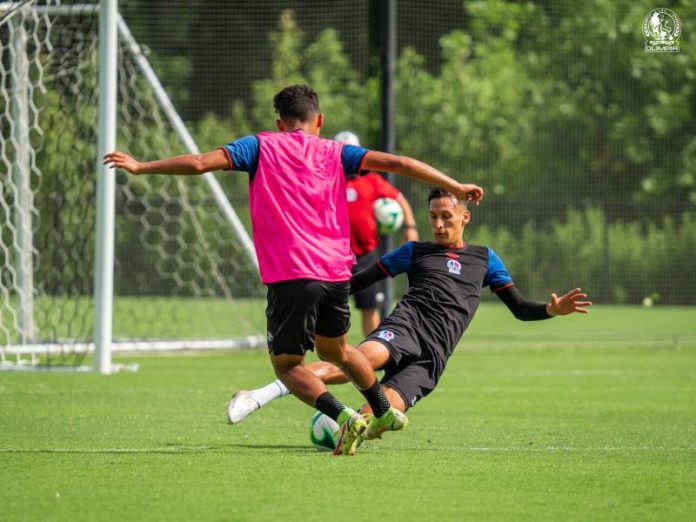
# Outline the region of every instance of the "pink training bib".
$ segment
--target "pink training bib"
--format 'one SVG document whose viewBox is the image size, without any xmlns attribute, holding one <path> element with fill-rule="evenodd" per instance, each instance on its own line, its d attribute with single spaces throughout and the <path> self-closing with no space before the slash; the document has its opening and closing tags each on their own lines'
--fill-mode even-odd
<svg viewBox="0 0 696 522">
<path fill-rule="evenodd" d="M 333 282 L 349 281 L 354 258 L 350 249 L 350 234 L 346 199 L 345 176 L 341 160 L 342 144 L 297 130 L 292 132 L 264 132 L 257 135 L 259 142 L 259 157 L 257 169 L 250 184 L 250 205 L 254 243 L 259 263 L 261 279 L 264 284 L 296 279 L 310 279 Z"/>
</svg>

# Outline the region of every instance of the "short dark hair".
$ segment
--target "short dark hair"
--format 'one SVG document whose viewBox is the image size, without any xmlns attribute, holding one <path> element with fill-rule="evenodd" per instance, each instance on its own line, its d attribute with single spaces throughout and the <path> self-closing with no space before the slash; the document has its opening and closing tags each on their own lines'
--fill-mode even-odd
<svg viewBox="0 0 696 522">
<path fill-rule="evenodd" d="M 467 209 L 467 201 L 459 200 L 455 195 L 443 188 L 436 186 L 432 186 L 428 198 L 429 203 L 434 199 L 447 198 L 451 198 L 458 204 L 464 207 L 464 209 Z"/>
<path fill-rule="evenodd" d="M 296 119 L 304 122 L 308 121 L 311 117 L 320 112 L 319 107 L 319 98 L 317 93 L 311 87 L 301 84 L 296 84 L 284 88 L 273 97 L 275 111 L 276 111 L 281 119 Z"/>
</svg>

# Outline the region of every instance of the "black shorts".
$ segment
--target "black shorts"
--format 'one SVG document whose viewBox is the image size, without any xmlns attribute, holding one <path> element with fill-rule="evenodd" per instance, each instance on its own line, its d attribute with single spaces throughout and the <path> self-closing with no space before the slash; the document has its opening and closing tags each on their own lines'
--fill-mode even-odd
<svg viewBox="0 0 696 522">
<path fill-rule="evenodd" d="M 406 326 L 392 323 L 387 319 L 381 323 L 377 330 L 368 336 L 366 340 L 380 342 L 390 351 L 390 362 L 383 368 L 384 374 L 381 383 L 394 389 L 403 399 L 408 409 L 413 406 L 421 399 L 429 394 L 435 389 L 446 366 L 447 358 L 440 350 L 425 345 L 414 330 Z"/>
<path fill-rule="evenodd" d="M 266 313 L 267 321 L 267 337 L 269 351 L 275 355 L 285 354 L 302 355 L 308 350 L 314 350 L 315 334 L 332 338 L 342 336 L 350 329 L 349 288 L 349 282 L 328 282 L 306 279 L 299 279 L 268 284 Z"/>
<path fill-rule="evenodd" d="M 375 309 L 383 303 L 385 298 L 384 281 L 380 281 L 354 294 L 356 308 L 361 309 Z M 372 251 L 356 257 L 356 263 L 352 268 L 352 273 L 355 274 L 370 267 L 378 261 L 379 257 L 376 249 Z"/>
</svg>

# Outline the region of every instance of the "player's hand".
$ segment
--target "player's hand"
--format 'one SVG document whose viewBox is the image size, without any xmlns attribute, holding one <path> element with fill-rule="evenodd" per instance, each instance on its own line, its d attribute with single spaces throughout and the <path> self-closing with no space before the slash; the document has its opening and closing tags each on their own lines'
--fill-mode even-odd
<svg viewBox="0 0 696 522">
<path fill-rule="evenodd" d="M 583 293 L 580 288 L 576 288 L 559 297 L 554 293 L 551 294 L 551 300 L 546 306 L 547 313 L 552 316 L 561 315 L 566 315 L 575 312 L 587 314 L 590 311 L 586 308 L 592 305 L 592 301 L 587 301 L 587 294 Z"/>
<path fill-rule="evenodd" d="M 103 159 L 105 165 L 108 165 L 112 169 L 117 168 L 125 170 L 133 174 L 139 174 L 140 162 L 139 162 L 130 156 L 120 151 L 113 151 L 113 152 L 106 154 Z"/>
<path fill-rule="evenodd" d="M 419 239 L 419 235 L 417 229 L 413 226 L 409 226 L 404 228 L 404 232 L 403 239 L 404 237 L 404 242 L 414 241 L 418 241 Z"/>
<path fill-rule="evenodd" d="M 481 199 L 483 198 L 484 192 L 482 188 L 474 184 L 460 184 L 458 192 L 455 196 L 460 200 L 470 202 L 474 202 L 478 205 Z"/>
</svg>

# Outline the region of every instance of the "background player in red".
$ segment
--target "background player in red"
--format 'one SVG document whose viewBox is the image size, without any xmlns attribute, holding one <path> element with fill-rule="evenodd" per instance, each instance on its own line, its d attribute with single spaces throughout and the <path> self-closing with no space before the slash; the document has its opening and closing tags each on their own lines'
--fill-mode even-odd
<svg viewBox="0 0 696 522">
<path fill-rule="evenodd" d="M 346 183 L 351 249 L 356 258 L 356 263 L 352 269 L 353 273 L 357 273 L 374 264 L 379 259 L 378 250 L 379 241 L 377 225 L 373 209 L 374 202 L 381 198 L 395 199 L 401 206 L 404 212 L 403 242 L 417 241 L 419 237 L 412 209 L 404 195 L 395 187 L 386 181 L 383 176 L 375 172 L 370 172 L 366 174 L 347 179 Z M 361 313 L 363 335 L 367 336 L 376 329 L 380 321 L 379 307 L 385 299 L 385 295 L 383 282 L 379 282 L 364 289 L 354 295 L 355 304 Z M 359 138 L 351 131 L 342 131 L 335 136 L 333 140 L 349 145 L 360 146 Z"/>
</svg>

